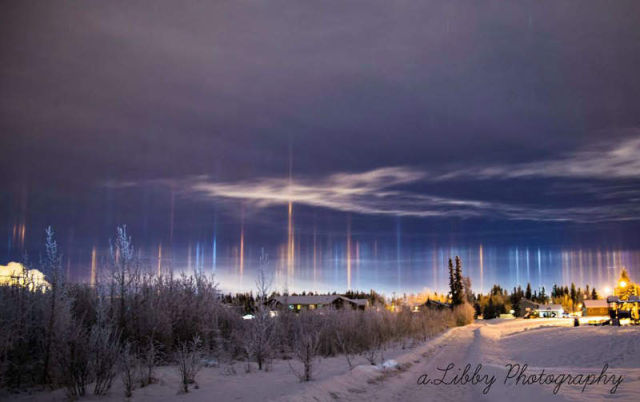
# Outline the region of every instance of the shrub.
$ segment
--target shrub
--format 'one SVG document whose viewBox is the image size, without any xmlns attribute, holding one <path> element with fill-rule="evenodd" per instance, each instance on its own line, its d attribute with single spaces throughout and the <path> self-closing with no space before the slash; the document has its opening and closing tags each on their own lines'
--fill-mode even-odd
<svg viewBox="0 0 640 402">
<path fill-rule="evenodd" d="M 181 391 L 187 393 L 189 392 L 189 385 L 195 383 L 195 378 L 201 367 L 202 354 L 201 353 L 201 342 L 200 338 L 196 336 L 191 342 L 183 342 L 177 350 L 175 356 L 178 366 L 178 370 L 181 382 L 180 387 Z"/>
<path fill-rule="evenodd" d="M 456 326 L 463 326 L 472 323 L 474 319 L 475 311 L 471 305 L 467 303 L 464 303 L 455 307 L 453 311 Z"/>
</svg>

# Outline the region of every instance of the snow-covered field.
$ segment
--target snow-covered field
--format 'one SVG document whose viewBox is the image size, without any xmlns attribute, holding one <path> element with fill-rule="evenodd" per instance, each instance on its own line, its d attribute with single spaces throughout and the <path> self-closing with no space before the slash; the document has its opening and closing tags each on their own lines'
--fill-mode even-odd
<svg viewBox="0 0 640 402">
<path fill-rule="evenodd" d="M 398 400 L 471 401 L 475 400 L 500 401 L 597 401 L 601 400 L 640 401 L 640 327 L 572 327 L 572 320 L 552 319 L 533 320 L 494 320 L 451 329 L 433 340 L 403 350 L 399 345 L 385 352 L 385 359 L 391 359 L 398 364 L 391 368 L 370 366 L 364 359 L 356 360 L 359 365 L 350 371 L 343 356 L 325 359 L 318 363 L 314 381 L 301 384 L 292 373 L 288 361 L 276 360 L 269 372 L 258 372 L 254 366 L 249 374 L 244 363 L 203 368 L 197 377 L 198 387 L 188 394 L 179 394 L 175 367 L 158 368 L 159 383 L 134 391 L 132 401 L 295 401 L 345 401 Z M 470 363 L 470 377 L 480 362 L 483 366 L 478 371 L 477 384 L 418 384 L 418 379 L 439 380 L 448 383 Z M 529 381 L 555 381 L 551 384 L 515 384 L 517 367 L 513 365 L 512 378 L 505 379 L 509 373 L 508 363 L 528 366 L 525 373 Z M 119 401 L 124 399 L 121 386 L 118 380 L 107 397 L 87 397 L 83 400 Z M 65 400 L 63 391 L 18 397 L 22 400 Z M 583 384 L 593 382 L 601 373 L 607 363 L 606 377 L 600 377 L 600 383 Z M 583 385 L 571 385 L 564 373 L 574 376 L 573 381 Z M 530 377 L 541 373 L 544 368 L 543 378 Z M 442 370 L 451 367 L 444 377 Z M 615 394 L 609 393 L 616 385 Z M 551 392 L 557 387 L 557 395 Z"/>
</svg>

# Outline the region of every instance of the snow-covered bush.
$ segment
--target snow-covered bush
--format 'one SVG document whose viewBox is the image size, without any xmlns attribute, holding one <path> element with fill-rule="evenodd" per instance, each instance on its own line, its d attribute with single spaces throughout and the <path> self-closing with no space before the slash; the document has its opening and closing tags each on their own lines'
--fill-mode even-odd
<svg viewBox="0 0 640 402">
<path fill-rule="evenodd" d="M 295 358 L 299 360 L 303 367 L 301 372 L 290 366 L 301 381 L 311 381 L 315 364 L 318 357 L 318 351 L 320 344 L 320 335 L 322 322 L 318 318 L 317 314 L 306 312 L 301 312 L 295 321 L 292 347 Z"/>
<path fill-rule="evenodd" d="M 76 322 L 71 321 L 64 334 L 64 338 L 54 343 L 53 355 L 58 369 L 56 378 L 60 385 L 65 387 L 70 398 L 76 398 L 86 394 L 86 387 L 93 379 L 91 371 L 91 354 L 89 338 L 89 332 Z"/>
<path fill-rule="evenodd" d="M 195 383 L 195 378 L 202 366 L 201 362 L 202 358 L 201 347 L 202 349 L 202 343 L 199 337 L 195 336 L 194 339 L 188 342 L 183 342 L 177 349 L 175 353 L 175 359 L 178 365 L 178 371 L 180 378 L 180 390 L 185 393 L 189 393 L 189 385 Z"/>
<path fill-rule="evenodd" d="M 464 303 L 455 307 L 453 311 L 456 326 L 463 326 L 472 323 L 474 319 L 475 310 L 469 303 Z"/>
<path fill-rule="evenodd" d="M 92 378 L 95 381 L 93 393 L 96 395 L 105 395 L 111 387 L 113 380 L 117 373 L 117 364 L 121 351 L 119 343 L 119 337 L 115 330 L 108 324 L 104 323 L 97 323 L 91 329 L 89 336 L 90 367 Z"/>
<path fill-rule="evenodd" d="M 119 364 L 122 381 L 124 388 L 124 393 L 127 398 L 132 396 L 132 392 L 138 381 L 137 375 L 140 373 L 139 368 L 140 364 L 137 358 L 130 342 L 126 342 L 123 346 L 120 355 L 120 359 Z"/>
</svg>

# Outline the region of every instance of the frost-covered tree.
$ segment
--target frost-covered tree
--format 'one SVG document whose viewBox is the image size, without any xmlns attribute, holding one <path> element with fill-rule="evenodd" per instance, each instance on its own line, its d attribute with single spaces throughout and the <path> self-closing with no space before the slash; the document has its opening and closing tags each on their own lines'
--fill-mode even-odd
<svg viewBox="0 0 640 402">
<path fill-rule="evenodd" d="M 50 373 L 50 369 L 52 350 L 52 344 L 54 340 L 54 331 L 56 327 L 58 316 L 58 311 L 62 306 L 64 295 L 64 278 L 61 265 L 62 257 L 58 250 L 57 243 L 54 236 L 54 231 L 50 225 L 45 231 L 46 235 L 45 248 L 45 255 L 42 263 L 44 272 L 47 276 L 50 286 L 49 298 L 48 319 L 45 332 L 44 343 L 43 374 L 42 383 L 47 383 L 51 380 Z"/>
<path fill-rule="evenodd" d="M 117 327 L 124 339 L 128 337 L 128 313 L 126 307 L 130 289 L 132 284 L 139 279 L 139 268 L 131 238 L 127 233 L 126 225 L 117 228 L 116 235 L 110 246 L 110 252 L 112 264 L 112 271 L 111 294 L 112 309 L 116 318 Z"/>
<path fill-rule="evenodd" d="M 189 385 L 195 383 L 195 379 L 202 366 L 202 343 L 199 337 L 195 336 L 194 339 L 189 342 L 183 342 L 177 349 L 175 356 L 178 366 L 178 371 L 180 378 L 180 392 L 189 393 Z"/>
<path fill-rule="evenodd" d="M 321 322 L 314 313 L 306 312 L 301 312 L 295 321 L 294 328 L 292 349 L 297 360 L 302 363 L 303 369 L 301 373 L 290 366 L 299 379 L 304 382 L 311 381 L 316 360 L 318 357 L 318 351 L 321 344 Z"/>
<path fill-rule="evenodd" d="M 272 354 L 275 332 L 274 328 L 275 322 L 267 306 L 267 299 L 271 288 L 272 278 L 266 274 L 265 269 L 268 258 L 265 254 L 263 249 L 260 260 L 260 265 L 256 281 L 257 293 L 254 312 L 253 319 L 246 322 L 246 331 L 242 336 L 244 348 L 249 358 L 253 358 L 258 365 L 258 369 L 262 370 L 265 363 L 271 358 Z"/>
</svg>

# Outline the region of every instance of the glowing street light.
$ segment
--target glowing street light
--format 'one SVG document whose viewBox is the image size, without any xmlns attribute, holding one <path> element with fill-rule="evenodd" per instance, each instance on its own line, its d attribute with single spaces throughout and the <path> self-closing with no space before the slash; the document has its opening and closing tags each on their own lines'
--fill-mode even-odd
<svg viewBox="0 0 640 402">
<path fill-rule="evenodd" d="M 625 288 L 627 285 L 626 281 L 623 280 L 619 282 L 619 286 L 622 288 Z"/>
<path fill-rule="evenodd" d="M 610 287 L 606 287 L 605 286 L 604 291 L 606 295 L 610 295 L 611 293 L 611 289 Z"/>
</svg>

